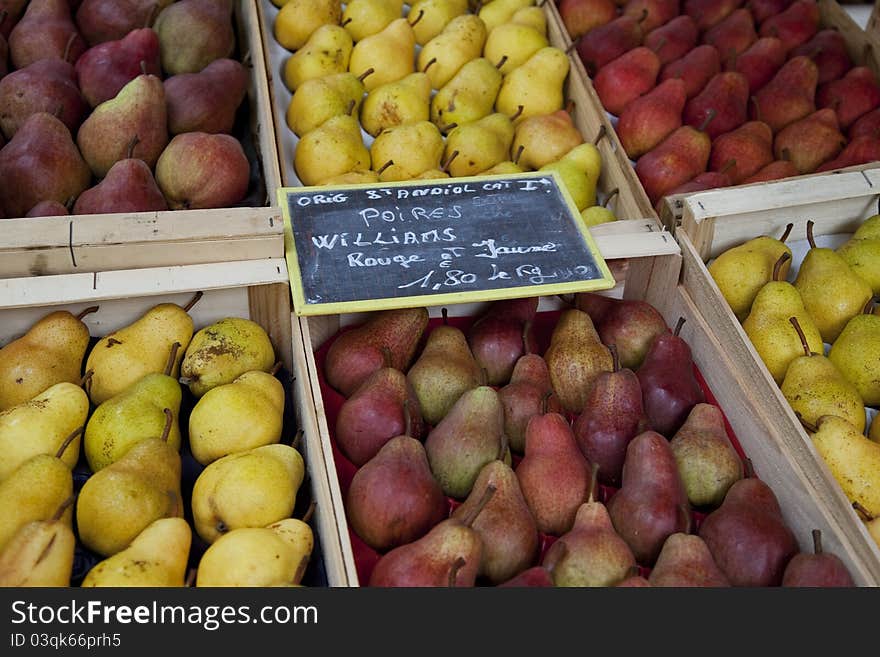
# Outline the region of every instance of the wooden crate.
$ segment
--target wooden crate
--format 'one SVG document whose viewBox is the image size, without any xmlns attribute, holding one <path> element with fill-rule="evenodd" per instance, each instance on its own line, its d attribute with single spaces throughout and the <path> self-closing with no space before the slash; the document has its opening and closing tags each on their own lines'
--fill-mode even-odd
<svg viewBox="0 0 880 657">
<path fill-rule="evenodd" d="M 778 437 L 776 425 L 766 418 L 762 401 L 754 394 L 751 382 L 740 374 L 728 345 L 721 342 L 699 308 L 704 299 L 705 275 L 695 271 L 694 261 L 687 259 L 677 243 L 670 243 L 665 251 L 650 255 L 635 255 L 650 249 L 636 249 L 625 256 L 625 267 L 615 267 L 616 258 L 609 261 L 621 285 L 607 293 L 613 296 L 647 300 L 662 312 L 667 324 L 674 326 L 680 316 L 687 319 L 681 333 L 692 349 L 694 360 L 727 418 L 741 446 L 752 462 L 757 475 L 771 486 L 780 502 L 786 521 L 798 537 L 802 549 L 809 550 L 811 529 L 821 529 L 827 550 L 842 557 L 860 587 L 880 584 L 880 570 L 874 568 L 871 555 L 862 541 L 854 539 L 856 528 L 829 503 L 835 499 L 831 484 L 814 462 L 795 459 L 792 446 Z M 339 535 L 348 538 L 349 531 L 332 454 L 332 443 L 320 387 L 314 353 L 343 326 L 363 318 L 336 315 L 323 317 L 309 317 L 302 324 L 306 357 L 316 410 L 317 423 L 331 483 Z M 360 585 L 352 545 L 343 538 L 342 548 L 351 585 Z M 473 315 L 479 310 L 480 303 L 447 307 L 450 316 Z M 558 299 L 543 297 L 538 310 L 558 308 Z M 632 233 L 627 240 L 632 248 L 644 239 Z M 429 307 L 431 316 L 439 315 L 440 308 Z"/>
<path fill-rule="evenodd" d="M 870 537 L 800 423 L 708 272 L 705 264 L 725 250 L 759 235 L 781 235 L 790 222 L 794 226 L 787 242 L 795 253 L 788 279 L 792 279 L 806 248 L 804 236 L 808 219 L 815 222 L 813 232 L 821 246 L 823 237 L 832 247 L 855 230 L 865 218 L 877 213 L 880 190 L 880 169 L 861 170 L 805 179 L 796 178 L 765 184 L 756 193 L 744 194 L 728 190 L 714 190 L 693 194 L 684 200 L 681 225 L 676 234 L 684 259 L 683 282 L 716 340 L 721 344 L 739 379 L 748 383 L 748 388 L 758 401 L 757 411 L 783 447 L 808 476 L 812 487 L 830 513 L 836 518 L 853 551 L 858 554 L 876 583 L 880 583 L 880 549 Z"/>
<path fill-rule="evenodd" d="M 880 36 L 870 35 L 865 32 L 836 0 L 816 0 L 820 10 L 820 29 L 829 28 L 836 29 L 845 39 L 849 54 L 855 64 L 868 66 L 880 81 Z M 573 52 L 573 71 L 583 79 L 584 97 L 590 100 L 592 107 L 589 113 L 597 120 L 607 122 L 609 127 L 613 125 L 596 92 L 587 71 L 576 52 Z M 681 202 L 688 194 L 667 196 L 661 202 L 659 212 L 652 207 L 645 196 L 645 201 L 652 212 L 668 230 L 674 230 L 681 220 Z M 634 171 L 633 162 L 629 160 L 615 133 L 613 142 L 616 155 L 623 169 L 629 168 L 632 172 L 632 179 L 644 196 L 644 189 Z M 566 47 L 573 42 L 568 35 L 558 11 L 555 2 L 549 1 L 544 4 L 553 17 L 560 31 L 561 47 Z M 880 161 L 844 169 L 845 171 L 880 167 Z M 740 185 L 733 188 L 738 189 L 752 186 Z M 810 176 L 821 176 L 827 173 L 810 174 Z M 808 176 L 797 176 L 801 179 Z"/>
<path fill-rule="evenodd" d="M 166 302 L 186 304 L 198 290 L 204 295 L 190 311 L 196 330 L 225 317 L 245 317 L 256 321 L 266 329 L 289 382 L 287 399 L 293 423 L 285 425 L 285 441 L 290 443 L 298 429 L 304 432 L 299 447 L 306 463 L 307 477 L 298 500 L 314 500 L 317 506 L 311 523 L 316 537 L 315 563 L 309 566 L 314 585 L 345 586 L 347 582 L 329 482 L 319 441 L 314 435 L 315 413 L 298 321 L 291 313 L 291 298 L 285 260 L 279 258 L 254 261 L 240 261 L 81 274 L 69 274 L 0 279 L 0 346 L 26 332 L 33 323 L 51 311 L 66 309 L 75 314 L 90 306 L 98 305 L 98 310 L 83 319 L 95 339 L 130 323 L 155 304 Z"/>
<path fill-rule="evenodd" d="M 248 199 L 252 206 L 231 208 L 4 219 L 0 250 L 0 278 L 114 270 L 283 257 L 283 224 L 275 193 L 280 181 L 270 97 L 257 10 L 253 2 L 242 0 L 235 3 L 234 15 L 238 47 L 249 74 L 246 103 L 249 109 L 244 146 L 253 165 L 251 187 Z"/>
</svg>

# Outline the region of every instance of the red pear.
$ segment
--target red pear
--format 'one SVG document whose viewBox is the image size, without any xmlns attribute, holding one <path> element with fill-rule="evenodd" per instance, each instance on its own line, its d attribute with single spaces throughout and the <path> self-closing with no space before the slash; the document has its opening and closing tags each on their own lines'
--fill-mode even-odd
<svg viewBox="0 0 880 657">
<path fill-rule="evenodd" d="M 734 183 L 726 172 L 720 171 L 707 171 L 697 176 L 676 188 L 668 192 L 667 196 L 671 196 L 679 194 L 688 194 L 696 192 L 732 186 Z M 661 201 L 655 208 L 660 215 L 663 201 Z"/>
<path fill-rule="evenodd" d="M 553 587 L 554 585 L 550 571 L 545 566 L 537 565 L 525 570 L 498 586 L 503 587 Z"/>
<path fill-rule="evenodd" d="M 682 114 L 686 101 L 685 83 L 681 79 L 671 78 L 662 82 L 645 94 L 627 104 L 618 118 L 616 130 L 621 143 L 630 159 L 634 161 L 657 145 L 674 130 L 682 125 Z"/>
<path fill-rule="evenodd" d="M 38 203 L 26 213 L 25 217 L 58 216 L 65 216 L 70 214 L 70 209 L 64 204 L 55 200 L 47 200 Z"/>
<path fill-rule="evenodd" d="M 619 116 L 627 104 L 654 88 L 661 65 L 658 56 L 647 47 L 641 46 L 629 51 L 604 66 L 593 79 L 594 87 L 605 109 L 615 116 Z"/>
<path fill-rule="evenodd" d="M 781 12 L 770 17 L 761 23 L 759 32 L 760 36 L 774 36 L 780 38 L 783 42 L 787 51 L 790 51 L 809 40 L 818 32 L 820 23 L 820 11 L 816 0 L 797 0 Z"/>
<path fill-rule="evenodd" d="M 692 98 L 702 91 L 709 79 L 721 71 L 721 61 L 719 53 L 714 46 L 706 45 L 698 45 L 681 58 L 665 65 L 659 74 L 658 81 L 662 82 L 670 78 L 681 78 L 685 83 L 686 98 Z"/>
<path fill-rule="evenodd" d="M 647 33 L 667 23 L 679 15 L 680 0 L 626 0 L 623 9 L 623 15 L 628 15 L 641 20 L 642 30 Z"/>
<path fill-rule="evenodd" d="M 166 0 L 83 0 L 76 12 L 75 19 L 79 30 L 91 46 L 104 42 L 122 39 L 133 30 L 151 26 L 161 7 L 170 3 Z"/>
<path fill-rule="evenodd" d="M 646 35 L 643 44 L 655 52 L 663 65 L 681 58 L 696 46 L 699 35 L 699 31 L 695 21 L 690 16 L 681 15 L 658 27 Z"/>
<path fill-rule="evenodd" d="M 700 30 L 704 31 L 709 29 L 720 22 L 741 6 L 745 0 L 684 0 L 683 5 L 683 13 L 689 15 L 695 19 Z"/>
<path fill-rule="evenodd" d="M 860 116 L 850 127 L 847 134 L 850 140 L 860 136 L 880 137 L 880 107 Z"/>
<path fill-rule="evenodd" d="M 868 136 L 858 136 L 851 140 L 836 158 L 825 162 L 816 169 L 817 172 L 823 172 L 873 162 L 880 160 L 880 138 Z"/>
<path fill-rule="evenodd" d="M 880 106 L 880 87 L 871 69 L 866 66 L 858 66 L 849 70 L 844 77 L 826 83 L 818 87 L 816 94 L 816 102 L 817 108 L 823 108 L 830 107 L 836 112 L 841 129 L 846 130 L 859 118 L 864 114 Z"/>
<path fill-rule="evenodd" d="M 120 40 L 108 41 L 92 47 L 77 60 L 76 69 L 78 82 L 83 95 L 93 108 L 105 101 L 115 97 L 127 83 L 142 73 L 149 73 L 161 77 L 159 57 L 159 43 L 155 32 L 148 27 L 132 31 Z"/>
<path fill-rule="evenodd" d="M 648 579 L 652 586 L 684 588 L 693 587 L 729 587 L 730 583 L 725 575 L 718 567 L 704 541 L 698 535 L 677 533 L 669 536 L 666 540 Z"/>
<path fill-rule="evenodd" d="M 617 8 L 613 0 L 559 0 L 557 7 L 559 14 L 570 37 L 574 40 L 595 28 L 605 24 L 617 17 Z"/>
<path fill-rule="evenodd" d="M 791 51 L 790 57 L 804 55 L 809 57 L 816 63 L 819 73 L 818 81 L 820 85 L 842 77 L 852 68 L 853 64 L 848 51 L 846 41 L 839 31 L 835 29 L 828 28 L 819 31 L 808 41 Z"/>
<path fill-rule="evenodd" d="M 485 370 L 488 384 L 496 386 L 508 383 L 518 359 L 523 355 L 537 350 L 532 334 L 531 323 L 537 311 L 539 297 L 526 297 L 518 299 L 501 300 L 491 303 L 480 315 L 467 331 L 467 342 L 479 367 Z"/>
<path fill-rule="evenodd" d="M 84 191 L 77 199 L 73 207 L 73 214 L 89 214 L 159 211 L 168 209 L 166 200 L 158 186 L 148 165 L 141 159 L 128 157 L 115 163 L 104 178 L 93 187 Z"/>
<path fill-rule="evenodd" d="M 714 46 L 718 49 L 723 63 L 727 64 L 735 60 L 737 56 L 746 51 L 758 38 L 753 19 L 748 9 L 741 8 L 734 11 L 720 22 L 705 32 L 702 37 L 702 42 Z"/>
<path fill-rule="evenodd" d="M 786 160 L 776 160 L 765 166 L 754 174 L 742 180 L 740 184 L 746 184 L 771 181 L 801 175 L 794 165 Z"/>
<path fill-rule="evenodd" d="M 711 140 L 707 133 L 690 126 L 680 126 L 653 149 L 639 158 L 634 168 L 652 204 L 656 204 L 663 196 L 706 170 L 711 148 Z"/>
<path fill-rule="evenodd" d="M 575 43 L 576 50 L 588 73 L 592 76 L 609 62 L 641 44 L 644 36 L 644 32 L 639 21 L 636 17 L 622 15 L 603 25 L 592 29 L 581 37 Z"/>
<path fill-rule="evenodd" d="M 814 545 L 813 553 L 804 552 L 798 553 L 789 561 L 784 572 L 782 582 L 782 587 L 855 587 L 856 585 L 846 565 L 837 555 L 824 551 L 821 542 L 821 530 L 815 529 L 812 533 Z"/>
<path fill-rule="evenodd" d="M 530 353 L 520 357 L 517 361 L 509 382 L 498 391 L 504 410 L 504 430 L 510 449 L 519 454 L 523 453 L 525 445 L 525 430 L 531 417 L 546 412 L 563 412 L 560 402 L 553 392 L 549 371 L 546 363 L 540 354 Z"/>
<path fill-rule="evenodd" d="M 683 110 L 682 123 L 696 127 L 705 126 L 705 131 L 712 139 L 737 128 L 746 122 L 748 114 L 749 88 L 748 81 L 743 74 L 733 71 L 725 71 L 715 75 L 698 95 L 688 101 Z"/>
<path fill-rule="evenodd" d="M 720 171 L 724 169 L 734 184 L 738 184 L 756 173 L 762 168 L 773 161 L 773 134 L 768 124 L 758 121 L 749 121 L 732 131 L 718 137 L 713 141 L 709 164 L 710 171 Z"/>
<path fill-rule="evenodd" d="M 768 18 L 782 12 L 790 6 L 793 0 L 749 0 L 748 6 L 754 18 L 756 24 L 760 25 Z"/>
<path fill-rule="evenodd" d="M 73 64 L 85 52 L 87 45 L 73 21 L 67 0 L 30 0 L 24 14 L 9 34 L 8 43 L 10 57 L 14 68 L 21 69 L 40 59 L 56 58 L 63 59 Z"/>
<path fill-rule="evenodd" d="M 846 137 L 840 132 L 837 116 L 831 108 L 819 109 L 812 114 L 788 125 L 774 137 L 774 153 L 776 158 L 791 161 L 801 174 L 811 173 L 821 164 L 837 156 L 847 144 Z"/>
<path fill-rule="evenodd" d="M 805 117 L 815 111 L 815 100 L 818 77 L 818 68 L 812 60 L 804 56 L 798 56 L 790 59 L 782 66 L 772 79 L 753 95 L 750 110 L 750 118 L 766 122 L 775 133 L 794 121 Z"/>
<path fill-rule="evenodd" d="M 762 37 L 736 58 L 732 63 L 731 69 L 743 74 L 748 81 L 750 93 L 753 94 L 770 81 L 785 62 L 787 57 L 782 41 L 775 37 Z"/>
</svg>

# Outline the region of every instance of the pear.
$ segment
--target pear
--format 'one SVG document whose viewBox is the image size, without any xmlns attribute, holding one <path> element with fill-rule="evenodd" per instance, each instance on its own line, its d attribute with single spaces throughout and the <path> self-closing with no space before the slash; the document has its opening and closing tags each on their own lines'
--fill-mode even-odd
<svg viewBox="0 0 880 657">
<path fill-rule="evenodd" d="M 471 525 L 481 538 L 483 546 L 482 559 L 478 573 L 494 584 L 503 583 L 532 565 L 537 558 L 540 546 L 536 522 L 524 498 L 515 472 L 501 460 L 494 460 L 482 468 L 467 499 L 451 513 L 451 517 L 464 519 L 475 509 L 491 485 L 496 491 Z"/>
<path fill-rule="evenodd" d="M 486 25 L 488 31 L 491 31 L 502 24 L 512 19 L 516 12 L 519 10 L 535 4 L 534 0 L 492 0 L 492 2 L 479 5 L 477 13 Z"/>
<path fill-rule="evenodd" d="M 308 524 L 295 518 L 288 518 L 264 527 L 244 527 L 227 532 L 209 546 L 200 559 L 196 579 L 196 587 L 250 587 L 287 586 L 299 584 L 307 566 L 315 539 Z"/>
<path fill-rule="evenodd" d="M 417 56 L 416 69 L 427 74 L 434 89 L 438 90 L 445 86 L 464 64 L 481 56 L 488 33 L 485 23 L 475 14 L 466 13 L 452 18 L 442 31 L 422 46 Z"/>
<path fill-rule="evenodd" d="M 349 0 L 342 12 L 340 24 L 351 34 L 353 41 L 357 42 L 384 29 L 389 23 L 401 16 L 402 0 Z"/>
<path fill-rule="evenodd" d="M 283 79 L 286 86 L 293 93 L 307 80 L 319 78 L 327 75 L 349 71 L 359 78 L 370 68 L 369 66 L 357 71 L 351 66 L 351 58 L 353 51 L 353 44 L 350 34 L 343 28 L 336 24 L 325 24 L 314 31 L 306 43 L 285 61 L 283 72 Z"/>
<path fill-rule="evenodd" d="M 385 129 L 404 124 L 428 120 L 431 116 L 429 107 L 431 92 L 430 80 L 425 73 L 413 72 L 400 79 L 377 86 L 364 99 L 360 107 L 360 121 L 363 128 L 367 133 L 375 137 Z"/>
<path fill-rule="evenodd" d="M 697 535 L 682 533 L 674 533 L 669 536 L 664 543 L 656 562 L 648 578 L 650 585 L 658 587 L 729 587 L 731 583 L 715 562 L 706 543 Z"/>
<path fill-rule="evenodd" d="M 77 135 L 77 144 L 85 160 L 97 178 L 104 178 L 115 162 L 130 157 L 142 159 L 150 168 L 154 167 L 169 141 L 165 92 L 161 78 L 150 74 L 142 74 L 127 83 L 115 97 L 98 105 L 80 126 Z M 129 156 L 129 146 L 134 136 L 139 138 Z"/>
<path fill-rule="evenodd" d="M 834 343 L 848 321 L 863 310 L 866 304 L 872 299 L 873 291 L 869 284 L 851 270 L 845 260 L 831 248 L 820 248 L 816 246 L 812 230 L 814 221 L 807 221 L 807 235 L 810 247 L 800 266 L 794 285 L 800 294 L 806 309 L 825 343 Z"/>
<path fill-rule="evenodd" d="M 85 424 L 89 409 L 88 397 L 82 387 L 68 382 L 60 382 L 29 400 L 0 412 L 0 450 L 4 455 L 0 468 L 0 482 L 6 479 L 21 465 L 38 454 L 56 454 L 71 434 L 76 433 L 70 444 L 59 457 L 72 470 L 78 461 L 81 441 L 79 431 Z"/>
<path fill-rule="evenodd" d="M 82 432 L 80 427 L 68 436 L 56 454 L 39 454 L 25 461 L 8 476 L 0 482 L 0 508 L 7 509 L 0 519 L 0 553 L 17 531 L 30 522 L 50 519 L 62 503 L 73 494 L 73 477 L 70 467 L 60 459 L 66 447 Z M 68 505 L 59 519 L 70 525 L 72 520 L 72 507 Z"/>
<path fill-rule="evenodd" d="M 383 84 L 401 79 L 415 71 L 415 35 L 412 28 L 406 18 L 401 17 L 392 21 L 382 30 L 364 38 L 356 43 L 351 50 L 348 71 L 359 77 L 366 71 L 372 68 L 375 72 L 364 80 L 365 90 L 369 92 Z"/>
<path fill-rule="evenodd" d="M 461 125 L 480 119 L 492 113 L 497 95 L 502 83 L 502 73 L 485 57 L 478 57 L 463 64 L 447 83 L 440 88 L 431 100 L 430 112 L 431 120 L 444 132 L 448 132 L 447 126 L 452 124 Z"/>
<path fill-rule="evenodd" d="M 423 46 L 442 31 L 445 26 L 454 18 L 468 12 L 468 0 L 416 0 L 410 4 L 409 18 L 418 45 Z"/>
<path fill-rule="evenodd" d="M 232 133 L 237 112 L 247 93 L 249 77 L 246 67 L 238 61 L 230 58 L 222 58 L 213 61 L 197 73 L 184 73 L 168 77 L 163 83 L 167 107 L 168 131 L 173 135 L 185 132 Z"/>
<path fill-rule="evenodd" d="M 254 321 L 239 317 L 226 317 L 200 329 L 193 336 L 186 349 L 180 368 L 181 378 L 196 398 L 201 397 L 212 388 L 233 381 L 241 375 L 252 370 L 270 371 L 275 363 L 275 354 L 271 340 L 263 327 Z"/>
<path fill-rule="evenodd" d="M 550 374 L 552 386 L 565 410 L 572 413 L 582 412 L 591 385 L 600 372 L 613 370 L 613 361 L 611 353 L 601 342 L 595 327 L 589 315 L 582 311 L 573 308 L 562 311 L 553 330 L 549 346 L 544 355 Z"/>
<path fill-rule="evenodd" d="M 490 461 L 504 457 L 507 447 L 503 434 L 503 409 L 497 392 L 489 386 L 478 386 L 463 393 L 444 417 L 429 433 L 425 441 L 425 448 L 432 472 L 446 495 L 463 500 L 471 491 L 482 467 Z"/>
<path fill-rule="evenodd" d="M 180 0 L 165 7 L 158 15 L 153 26 L 159 38 L 162 70 L 169 76 L 185 73 L 198 73 L 214 60 L 229 57 L 233 54 L 236 43 L 232 20 L 233 0 Z"/>
<path fill-rule="evenodd" d="M 304 81 L 292 96 L 285 115 L 288 127 L 299 137 L 320 125 L 332 117 L 357 111 L 361 104 L 365 91 L 362 79 L 347 72 L 335 73 Z M 427 102 L 422 109 L 427 117 Z"/>
<path fill-rule="evenodd" d="M 435 124 L 429 121 L 420 121 L 387 128 L 375 138 L 370 148 L 370 156 L 373 170 L 377 171 L 381 182 L 408 180 L 430 169 L 438 169 L 444 149 L 443 137 Z"/>
<path fill-rule="evenodd" d="M 837 555 L 823 550 L 821 539 L 821 530 L 815 529 L 812 532 L 814 551 L 797 553 L 786 565 L 781 585 L 785 587 L 855 587 L 856 585 L 846 565 Z"/>
<path fill-rule="evenodd" d="M 73 63 L 86 51 L 87 45 L 72 18 L 68 0 L 30 0 L 26 7 L 23 15 L 8 34 L 8 44 L 10 61 L 14 69 L 23 69 L 37 60 L 58 57 Z"/>
<path fill-rule="evenodd" d="M 316 30 L 325 25 L 332 24 L 339 25 L 342 15 L 342 8 L 340 0 L 290 0 L 274 3 L 281 8 L 273 22 L 273 35 L 278 43 L 288 50 L 293 51 L 301 49 Z"/>
<path fill-rule="evenodd" d="M 544 32 L 532 25 L 517 21 L 514 14 L 512 19 L 493 28 L 488 34 L 484 47 L 483 56 L 495 65 L 504 76 L 522 64 L 537 51 L 548 46 L 549 42 Z"/>
<path fill-rule="evenodd" d="M 535 296 L 497 300 L 485 306 L 468 330 L 468 341 L 477 363 L 486 371 L 487 383 L 494 386 L 503 385 L 509 381 L 517 360 L 525 353 L 537 351 L 532 328 L 532 324 L 538 308 L 539 298 Z"/>
<path fill-rule="evenodd" d="M 564 82 L 568 75 L 570 67 L 568 56 L 564 51 L 554 46 L 547 46 L 537 51 L 522 64 L 505 75 L 495 103 L 496 110 L 512 117 L 516 116 L 515 123 L 519 123 L 528 117 L 552 113 L 562 108 L 564 103 Z"/>
<path fill-rule="evenodd" d="M 83 446 L 87 461 L 92 472 L 96 472 L 121 458 L 134 444 L 143 439 L 153 437 L 160 433 L 166 421 L 165 408 L 170 409 L 175 419 L 179 415 L 182 393 L 178 380 L 170 375 L 170 370 L 174 363 L 179 346 L 176 342 L 172 347 L 164 373 L 149 373 L 121 392 L 98 405 L 87 422 L 83 442 Z M 176 450 L 180 451 L 181 437 L 178 421 L 174 421 L 169 432 L 168 443 Z"/>
<path fill-rule="evenodd" d="M 604 205 L 594 205 L 584 208 L 580 213 L 583 223 L 588 227 L 619 220 L 613 210 Z"/>
<path fill-rule="evenodd" d="M 801 340 L 805 354 L 795 359 L 790 363 L 780 389 L 792 408 L 799 417 L 810 423 L 816 423 L 821 415 L 836 415 L 852 423 L 860 433 L 864 433 L 866 421 L 864 404 L 857 388 L 846 379 L 830 359 L 823 354 L 811 352 L 796 318 L 790 319 Z"/>
<path fill-rule="evenodd" d="M 473 528 L 473 524 L 495 493 L 495 488 L 490 483 L 483 495 L 466 516 L 450 517 L 434 526 L 427 534 L 413 542 L 399 546 L 384 554 L 375 565 L 370 576 L 369 585 L 375 587 L 473 587 L 482 562 L 483 542 L 479 533 Z"/>
<path fill-rule="evenodd" d="M 97 563 L 88 572 L 80 585 L 84 587 L 183 587 L 185 578 L 192 539 L 192 533 L 188 523 L 183 518 L 159 518 L 144 528 L 125 549 Z"/>
<path fill-rule="evenodd" d="M 294 156 L 294 165 L 297 176 L 304 185 L 321 184 L 323 180 L 359 169 L 369 169 L 371 161 L 370 153 L 364 144 L 359 123 L 354 117 L 344 114 L 332 117 L 317 127 L 304 134 L 299 141 Z"/>
<path fill-rule="evenodd" d="M 76 522 L 79 539 L 85 547 L 105 557 L 122 551 L 149 525 L 159 518 L 184 516 L 181 498 L 181 455 L 166 441 L 175 416 L 167 409 L 166 422 L 161 435 L 141 440 L 134 445 L 118 460 L 89 477 L 80 490 L 76 508 Z"/>
<path fill-rule="evenodd" d="M 242 373 L 229 383 L 219 385 L 209 390 L 198 399 L 190 414 L 189 423 L 189 444 L 194 458 L 203 465 L 207 465 L 225 456 L 276 443 L 281 439 L 285 401 L 285 391 L 283 385 L 273 374 L 258 370 Z"/>
<path fill-rule="evenodd" d="M 213 543 L 223 534 L 240 527 L 262 527 L 289 517 L 293 511 L 299 489 L 303 481 L 305 472 L 302 456 L 296 448 L 281 444 L 272 444 L 233 453 L 213 461 L 198 475 L 192 490 L 192 510 L 195 530 L 206 543 Z"/>
<path fill-rule="evenodd" d="M 178 367 L 193 334 L 193 322 L 187 311 L 201 295 L 197 295 L 186 308 L 170 302 L 154 305 L 133 322 L 101 338 L 91 349 L 86 359 L 85 370 L 93 372 L 87 384 L 90 398 L 93 404 L 97 405 L 117 395 L 148 374 L 165 372 L 173 344 L 178 343 L 179 347 L 174 356 L 174 364 L 168 374 L 175 379 L 178 375 Z"/>
<path fill-rule="evenodd" d="M 471 176 L 488 170 L 507 159 L 514 135 L 513 124 L 506 115 L 495 112 L 476 120 L 453 128 L 446 137 L 443 161 L 448 162 L 447 167 L 451 175 L 455 177 Z"/>
<path fill-rule="evenodd" d="M 533 116 L 515 124 L 515 133 L 511 148 L 511 159 L 525 170 L 537 169 L 562 157 L 584 141 L 584 137 L 575 125 L 569 111 L 559 110 L 551 113 Z"/>
<path fill-rule="evenodd" d="M 82 0 L 82 2 L 71 2 L 70 6 L 76 9 L 76 24 L 87 41 L 92 46 L 109 41 L 121 39 L 134 30 L 154 23 L 157 13 L 174 0 Z"/>
<path fill-rule="evenodd" d="M 835 250 L 844 259 L 851 269 L 871 286 L 874 295 L 880 295 L 880 213 L 868 218 L 862 223 L 849 240 Z"/>
<path fill-rule="evenodd" d="M 532 416 L 548 412 L 561 412 L 561 406 L 553 391 L 546 362 L 540 354 L 528 353 L 521 356 L 516 362 L 508 383 L 498 390 L 504 409 L 504 430 L 511 450 L 519 454 L 524 453 L 526 429 Z"/>
<path fill-rule="evenodd" d="M 794 224 L 788 224 L 782 236 L 778 239 L 768 235 L 762 235 L 725 250 L 710 262 L 707 267 L 719 290 L 740 322 L 744 321 L 759 290 L 772 279 L 774 266 L 784 252 L 789 256 L 780 267 L 779 276 L 781 281 L 786 278 L 790 266 L 791 250 L 785 242 Z"/>
<path fill-rule="evenodd" d="M 525 170 L 512 160 L 504 160 L 493 166 L 480 172 L 483 175 L 504 175 L 514 173 L 521 173 Z"/>
<path fill-rule="evenodd" d="M 424 420 L 431 425 L 436 425 L 443 419 L 461 395 L 468 390 L 475 388 L 482 383 L 482 371 L 472 354 L 465 335 L 459 328 L 445 324 L 435 328 L 428 334 L 427 341 L 420 355 L 407 372 L 406 377 L 413 389 L 418 400 Z"/>
<path fill-rule="evenodd" d="M 24 402 L 41 393 L 53 385 L 61 382 L 80 383 L 82 362 L 90 339 L 89 329 L 82 320 L 87 314 L 97 311 L 98 306 L 84 309 L 78 316 L 66 311 L 54 311 L 44 316 L 32 325 L 24 335 L 11 341 L 0 349 L 0 411 Z"/>
<path fill-rule="evenodd" d="M 46 520 L 35 520 L 25 525 L 18 530 L 0 553 L 0 587 L 69 587 L 73 568 L 76 543 L 76 538 L 69 522 L 62 519 L 75 498 L 71 496 L 60 505 L 53 516 Z"/>
<path fill-rule="evenodd" d="M 538 171 L 557 171 L 563 187 L 568 194 L 579 211 L 597 204 L 597 187 L 602 168 L 602 159 L 600 151 L 594 144 L 587 142 L 574 147 L 559 159 L 541 166 Z"/>
<path fill-rule="evenodd" d="M 762 286 L 755 297 L 748 315 L 742 325 L 759 356 L 778 385 L 782 384 L 788 367 L 792 360 L 804 353 L 804 349 L 797 334 L 791 330 L 790 318 L 795 316 L 804 334 L 811 352 L 825 353 L 822 338 L 806 309 L 797 288 L 781 278 L 780 272 L 783 265 L 790 257 L 787 253 L 782 253 L 775 266 L 771 281 Z"/>
<path fill-rule="evenodd" d="M 337 185 L 362 184 L 371 184 L 379 182 L 379 176 L 377 172 L 370 170 L 356 170 L 323 179 L 317 184 L 322 186 Z"/>
<path fill-rule="evenodd" d="M 865 405 L 876 407 L 880 404 L 880 352 L 878 348 L 880 336 L 880 314 L 859 314 L 849 320 L 828 353 L 828 358 L 832 362 L 848 381 L 855 385 Z"/>
</svg>

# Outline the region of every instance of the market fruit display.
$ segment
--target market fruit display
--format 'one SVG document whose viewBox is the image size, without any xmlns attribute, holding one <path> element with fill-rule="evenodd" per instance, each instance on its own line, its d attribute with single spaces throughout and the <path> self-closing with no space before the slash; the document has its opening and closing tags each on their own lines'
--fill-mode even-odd
<svg viewBox="0 0 880 657">
<path fill-rule="evenodd" d="M 471 316 L 430 315 L 427 308 L 375 311 L 339 331 L 314 352 L 359 581 L 362 586 L 618 586 L 636 576 L 650 586 L 780 586 L 788 562 L 802 553 L 769 485 L 757 478 L 693 362 L 687 342 L 647 303 L 594 293 L 577 293 L 553 310 L 538 311 L 538 297 L 487 302 Z M 422 400 L 407 384 L 427 363 L 434 369 L 437 383 Z M 343 385 L 337 375 L 347 362 L 363 368 L 360 386 Z M 390 381 L 399 378 L 392 395 L 373 392 L 376 377 Z M 619 336 L 630 367 L 622 368 L 613 336 Z M 447 344 L 445 363 L 434 355 L 437 343 Z M 436 410 L 430 422 L 420 409 L 423 401 Z M 747 543 L 752 546 L 744 563 L 736 546 Z M 372 431 L 371 418 L 381 418 L 382 432 Z M 473 361 L 483 364 L 483 377 L 474 376 Z M 566 407 L 559 390 L 568 389 Z"/>
<path fill-rule="evenodd" d="M 8 382 L 0 417 L 0 442 L 6 455 L 0 477 L 0 586 L 101 586 L 308 585 L 317 580 L 309 568 L 316 541 L 310 522 L 314 507 L 298 432 L 291 430 L 285 375 L 263 326 L 245 317 L 225 316 L 205 325 L 196 325 L 189 311 L 202 295 L 198 292 L 186 306 L 158 302 L 116 330 L 99 336 L 88 316 L 101 317 L 101 306 L 88 307 L 77 315 L 64 310 L 45 313 L 22 334 L 0 348 L 0 380 Z M 281 563 L 252 563 L 277 550 Z M 30 397 L 20 400 L 14 389 L 20 385 Z M 250 550 L 238 552 L 240 532 Z M 259 579 L 260 568 L 272 571 Z"/>
<path fill-rule="evenodd" d="M 61 0 L 28 0 L 5 10 L 0 71 L 0 164 L 0 215 L 7 218 L 231 207 L 248 204 L 254 187 L 253 163 L 246 153 L 253 148 L 245 114 L 249 74 L 243 59 L 246 48 L 236 31 L 233 0 L 130 1 L 118 3 L 96 0 L 74 4 Z"/>
<path fill-rule="evenodd" d="M 875 119 L 870 118 L 880 105 L 880 82 L 869 66 L 852 58 L 843 34 L 823 24 L 816 0 L 764 3 L 705 0 L 618 3 L 612 12 L 594 0 L 557 0 L 556 8 L 572 42 L 649 198 L 656 208 L 667 195 L 783 178 L 877 161 L 880 157 Z M 730 138 L 746 126 L 759 139 Z M 684 82 L 684 101 L 681 90 L 666 86 L 670 79 Z M 754 177 L 772 162 L 790 162 L 790 166 L 777 165 Z M 727 171 L 730 177 L 705 175 Z M 681 133 L 681 126 L 689 126 L 691 132 Z"/>
</svg>

